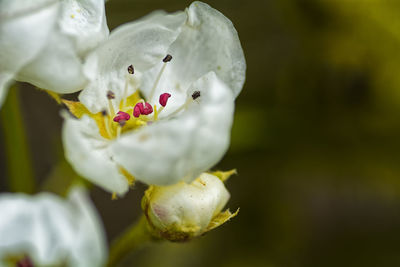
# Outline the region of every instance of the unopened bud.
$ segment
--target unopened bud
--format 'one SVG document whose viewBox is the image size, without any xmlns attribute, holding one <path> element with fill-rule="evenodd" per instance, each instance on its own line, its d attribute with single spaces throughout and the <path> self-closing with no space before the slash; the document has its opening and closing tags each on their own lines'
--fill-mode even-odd
<svg viewBox="0 0 400 267">
<path fill-rule="evenodd" d="M 142 200 L 142 207 L 154 235 L 172 241 L 187 241 L 194 237 L 201 235 L 210 230 L 222 224 L 237 214 L 237 212 L 233 214 L 229 212 L 229 210 L 222 212 L 222 210 L 230 198 L 230 195 L 220 178 L 211 174 L 203 173 L 195 180 L 189 184 L 182 182 L 169 186 L 151 186 L 146 192 Z"/>
</svg>

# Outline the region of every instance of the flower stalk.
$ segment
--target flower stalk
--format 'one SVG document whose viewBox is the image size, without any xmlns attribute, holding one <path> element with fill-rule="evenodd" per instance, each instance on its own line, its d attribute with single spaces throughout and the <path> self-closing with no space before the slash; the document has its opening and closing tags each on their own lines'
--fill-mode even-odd
<svg viewBox="0 0 400 267">
<path fill-rule="evenodd" d="M 150 242 L 158 240 L 152 235 L 148 227 L 147 220 L 143 214 L 140 219 L 136 223 L 131 226 L 119 237 L 112 242 L 110 249 L 109 258 L 107 266 L 112 267 L 118 266 L 126 257 L 138 250 Z"/>
<path fill-rule="evenodd" d="M 7 165 L 7 177 L 9 189 L 14 192 L 33 193 L 35 190 L 35 184 L 33 170 L 23 117 L 22 115 L 21 108 L 19 90 L 18 86 L 15 84 L 10 90 L 6 101 L 0 112 L 0 117 L 2 126 L 3 138 L 3 144 L 5 148 L 6 161 Z"/>
</svg>

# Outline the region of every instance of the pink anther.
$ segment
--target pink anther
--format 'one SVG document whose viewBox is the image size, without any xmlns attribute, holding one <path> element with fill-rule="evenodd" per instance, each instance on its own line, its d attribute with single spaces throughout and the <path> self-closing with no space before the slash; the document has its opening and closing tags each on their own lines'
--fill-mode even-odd
<svg viewBox="0 0 400 267">
<path fill-rule="evenodd" d="M 148 115 L 152 113 L 153 112 L 153 108 L 151 104 L 146 102 L 145 105 L 144 109 L 142 114 L 144 115 Z"/>
<path fill-rule="evenodd" d="M 119 111 L 115 117 L 113 119 L 114 122 L 118 122 L 118 123 L 122 120 L 126 121 L 130 119 L 130 115 L 128 113 L 121 111 Z"/>
<path fill-rule="evenodd" d="M 144 106 L 142 102 L 140 102 L 135 105 L 133 112 L 134 117 L 139 117 L 141 115 L 148 115 L 152 113 L 153 112 L 153 108 L 151 104 L 146 102 Z"/>
<path fill-rule="evenodd" d="M 167 103 L 169 97 L 171 97 L 171 94 L 167 93 L 162 93 L 164 94 L 161 94 L 159 98 L 159 102 L 161 106 L 165 107 Z"/>
<path fill-rule="evenodd" d="M 141 103 L 137 103 L 134 108 L 133 113 L 134 117 L 136 117 L 136 118 L 140 116 L 143 113 L 144 109 L 143 103 L 139 102 Z"/>
</svg>

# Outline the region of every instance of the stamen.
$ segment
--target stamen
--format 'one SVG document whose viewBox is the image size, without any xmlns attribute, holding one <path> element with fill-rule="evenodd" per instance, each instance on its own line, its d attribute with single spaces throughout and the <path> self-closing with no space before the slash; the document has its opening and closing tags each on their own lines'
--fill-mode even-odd
<svg viewBox="0 0 400 267">
<path fill-rule="evenodd" d="M 108 91 L 106 96 L 107 96 L 109 108 L 109 112 L 111 116 L 114 116 L 115 113 L 113 105 L 111 101 L 111 100 L 115 98 L 115 94 L 111 91 Z"/>
<path fill-rule="evenodd" d="M 158 120 L 158 118 L 159 114 L 163 111 L 164 107 L 162 106 L 158 109 L 156 111 L 156 105 L 154 105 L 154 117 L 153 115 L 154 121 Z"/>
<path fill-rule="evenodd" d="M 125 125 L 126 124 L 126 120 L 121 120 L 117 123 L 119 123 L 119 127 L 117 129 L 117 138 L 119 138 L 121 134 L 122 129 Z"/>
<path fill-rule="evenodd" d="M 193 101 L 188 97 L 184 104 L 180 107 L 170 114 L 167 116 L 170 117 L 175 116 L 177 114 L 182 110 L 186 108 L 187 108 L 187 106 Z M 192 95 L 191 96 L 193 100 L 195 100 L 201 96 L 201 95 L 200 91 L 194 91 Z M 160 110 L 159 114 L 161 112 Z"/>
<path fill-rule="evenodd" d="M 187 98 L 187 99 L 183 105 L 178 108 L 173 112 L 166 117 L 172 117 L 179 113 L 182 110 L 188 107 L 188 105 L 193 101 L 189 98 Z M 196 92 L 198 92 L 197 90 Z"/>
<path fill-rule="evenodd" d="M 114 99 L 115 98 L 115 94 L 111 91 L 107 91 L 107 95 L 106 95 L 109 100 Z"/>
<path fill-rule="evenodd" d="M 126 75 L 125 79 L 125 83 L 123 96 L 120 102 L 120 108 L 124 107 L 126 104 L 127 92 L 128 94 L 129 81 L 131 77 L 128 75 Z M 133 65 L 129 65 L 127 69 L 128 73 L 132 75 L 134 74 L 134 69 Z"/>
<path fill-rule="evenodd" d="M 124 123 L 128 120 L 130 119 L 130 115 L 128 113 L 121 111 L 120 111 L 116 114 L 119 114 L 113 118 L 113 121 L 122 124 L 119 122 L 124 121 Z"/>
<path fill-rule="evenodd" d="M 109 138 L 111 138 L 112 137 L 110 128 L 109 123 L 109 117 L 106 110 L 102 110 L 101 113 L 104 119 L 104 124 L 106 132 Z"/>
<path fill-rule="evenodd" d="M 148 100 L 149 101 L 151 101 L 153 98 L 154 94 L 163 72 L 164 72 L 165 69 L 168 62 L 172 60 L 172 56 L 168 54 L 163 60 L 164 64 L 159 73 L 156 79 L 152 89 L 151 90 L 150 96 Z"/>
<path fill-rule="evenodd" d="M 105 116 L 104 119 L 104 123 L 106 132 L 109 138 L 112 138 L 111 130 L 110 129 L 109 120 L 108 116 Z"/>
<path fill-rule="evenodd" d="M 128 79 L 131 77 L 127 76 L 125 80 L 125 83 L 123 96 L 120 103 L 120 108 L 121 108 L 125 107 L 126 103 L 127 94 L 128 90 Z"/>
<path fill-rule="evenodd" d="M 200 91 L 194 91 L 192 95 L 193 100 L 194 100 L 200 97 L 201 95 Z"/>
<path fill-rule="evenodd" d="M 158 112 L 157 107 L 158 106 L 154 105 L 154 116 L 153 114 L 154 121 L 157 121 L 158 119 Z M 163 108 L 162 106 L 161 108 Z"/>
<path fill-rule="evenodd" d="M 127 69 L 129 74 L 134 74 L 134 69 L 133 65 L 130 65 L 130 67 L 129 65 Z"/>
<path fill-rule="evenodd" d="M 159 102 L 162 107 L 165 107 L 169 98 L 170 96 L 171 98 L 171 94 L 167 93 L 162 93 L 164 94 L 161 94 L 159 98 Z"/>
</svg>

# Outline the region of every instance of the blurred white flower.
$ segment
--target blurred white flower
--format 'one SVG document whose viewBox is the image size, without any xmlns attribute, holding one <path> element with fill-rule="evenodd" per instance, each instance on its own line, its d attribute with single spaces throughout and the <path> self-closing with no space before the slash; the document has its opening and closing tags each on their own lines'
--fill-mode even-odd
<svg viewBox="0 0 400 267">
<path fill-rule="evenodd" d="M 207 170 L 219 161 L 228 148 L 234 109 L 234 100 L 241 90 L 245 79 L 246 63 L 237 33 L 230 20 L 216 10 L 201 2 L 194 2 L 184 11 L 168 14 L 159 10 L 137 21 L 123 25 L 113 31 L 108 39 L 88 56 L 84 69 L 90 81 L 79 97 L 81 102 L 64 101 L 76 118 L 66 116 L 63 131 L 63 141 L 67 159 L 78 173 L 109 191 L 124 195 L 134 178 L 148 184 L 165 185 L 176 183 L 181 180 L 190 182 L 201 173 Z"/>
<path fill-rule="evenodd" d="M 107 256 L 105 238 L 101 223 L 93 206 L 87 196 L 83 188 L 75 187 L 70 193 L 67 201 L 49 193 L 44 193 L 34 196 L 6 193 L 0 195 L 0 266 L 26 266 L 30 262 L 35 266 L 55 266 L 92 267 L 103 266 Z"/>
<path fill-rule="evenodd" d="M 169 186 L 151 186 L 146 192 L 142 202 L 142 207 L 151 228 L 157 236 L 173 241 L 185 241 L 202 234 L 222 224 L 237 214 L 237 212 L 233 214 L 228 211 L 221 212 L 224 207 L 230 198 L 230 194 L 225 187 L 223 181 L 215 175 L 204 173 L 190 184 L 183 182 Z"/>
<path fill-rule="evenodd" d="M 60 93 L 71 93 L 82 89 L 87 82 L 82 65 L 82 57 L 91 49 L 108 36 L 109 31 L 106 23 L 104 5 L 104 0 L 84 0 L 80 1 L 74 0 L 0 0 L 0 106 L 4 99 L 10 83 L 15 80 L 31 83 L 38 87 Z"/>
</svg>

